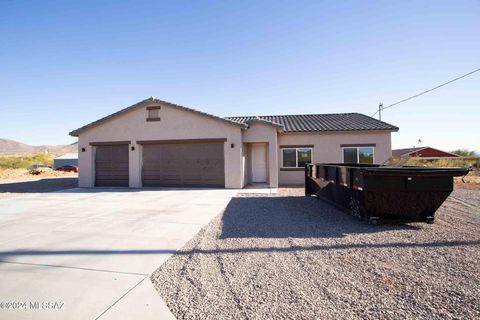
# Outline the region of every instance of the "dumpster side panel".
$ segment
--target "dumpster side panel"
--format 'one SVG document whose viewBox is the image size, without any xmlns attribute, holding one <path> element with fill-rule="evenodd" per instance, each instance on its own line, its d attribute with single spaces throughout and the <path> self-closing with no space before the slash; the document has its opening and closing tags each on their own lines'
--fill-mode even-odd
<svg viewBox="0 0 480 320">
<path fill-rule="evenodd" d="M 453 177 L 449 176 L 394 176 L 382 175 L 368 176 L 364 176 L 365 184 L 365 204 L 369 217 L 377 217 L 381 219 L 405 219 L 411 221 L 425 221 L 433 217 L 436 211 L 446 199 L 453 190 Z"/>
<path fill-rule="evenodd" d="M 311 170 L 306 169 L 306 194 L 316 195 L 344 209 L 353 215 L 374 221 L 379 220 L 398 220 L 415 222 L 420 221 L 432 222 L 436 211 L 442 204 L 453 190 L 453 177 L 468 173 L 468 169 L 457 168 L 453 169 L 409 168 L 394 168 L 362 165 L 318 164 Z"/>
<path fill-rule="evenodd" d="M 436 211 L 447 198 L 451 192 L 435 192 L 427 191 L 411 192 L 386 190 L 382 191 L 365 191 L 365 207 L 368 213 L 369 218 L 375 217 L 379 219 L 404 220 L 413 221 L 426 221 L 433 218 Z"/>
</svg>

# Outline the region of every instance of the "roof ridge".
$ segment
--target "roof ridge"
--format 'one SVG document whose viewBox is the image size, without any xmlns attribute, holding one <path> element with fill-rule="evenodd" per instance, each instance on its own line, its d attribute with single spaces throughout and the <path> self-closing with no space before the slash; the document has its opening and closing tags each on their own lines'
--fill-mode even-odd
<svg viewBox="0 0 480 320">
<path fill-rule="evenodd" d="M 273 117 L 292 116 L 303 116 L 322 115 L 341 115 L 356 114 L 367 115 L 356 112 L 346 112 L 342 113 L 317 113 L 297 114 L 278 114 L 262 115 L 258 115 L 238 116 L 227 116 L 223 118 L 245 118 L 264 117 Z"/>
<path fill-rule="evenodd" d="M 187 111 L 191 111 L 206 116 L 220 120 L 223 120 L 229 122 L 233 124 L 238 124 L 238 122 L 227 119 L 223 117 L 218 116 L 202 111 L 196 109 L 191 107 L 188 107 L 170 102 L 163 100 L 157 98 L 152 96 L 151 98 L 147 99 L 148 100 L 149 100 L 179 108 Z"/>
<path fill-rule="evenodd" d="M 225 117 L 226 119 L 241 123 L 247 123 L 255 119 L 261 119 L 282 124 L 285 128 L 285 132 L 301 132 L 324 131 L 357 131 L 380 130 L 398 131 L 399 128 L 386 122 L 378 120 L 368 115 L 357 112 L 348 112 L 350 113 L 308 114 L 274 115 L 252 116 L 243 116 Z"/>
<path fill-rule="evenodd" d="M 249 127 L 248 126 L 237 121 L 235 121 L 218 116 L 201 111 L 166 101 L 165 101 L 152 96 L 148 98 L 136 103 L 132 105 L 119 110 L 113 113 L 74 130 L 69 133 L 72 136 L 78 136 L 79 133 L 85 130 L 99 125 L 108 120 L 140 107 L 145 106 L 146 103 L 153 102 L 158 103 L 166 105 L 186 111 L 192 112 L 208 117 L 222 121 L 245 128 Z"/>
<path fill-rule="evenodd" d="M 358 131 L 379 130 L 398 131 L 399 128 L 388 123 L 358 112 L 330 113 L 289 114 L 277 115 L 236 116 L 222 117 L 211 114 L 188 107 L 162 100 L 154 97 L 151 97 L 90 123 L 71 132 L 70 135 L 76 136 L 84 130 L 99 125 L 105 121 L 140 107 L 147 106 L 151 103 L 157 103 L 187 111 L 218 120 L 247 129 L 249 121 L 258 121 L 274 125 L 282 128 L 286 132 L 306 132 L 329 131 Z"/>
</svg>

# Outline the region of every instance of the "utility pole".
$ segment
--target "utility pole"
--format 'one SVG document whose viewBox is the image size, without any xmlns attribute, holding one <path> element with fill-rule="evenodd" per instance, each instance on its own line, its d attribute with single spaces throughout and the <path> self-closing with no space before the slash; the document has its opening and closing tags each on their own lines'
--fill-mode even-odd
<svg viewBox="0 0 480 320">
<path fill-rule="evenodd" d="M 383 108 L 383 103 L 379 103 L 378 111 L 379 115 L 379 119 L 381 122 L 381 112 Z"/>
</svg>

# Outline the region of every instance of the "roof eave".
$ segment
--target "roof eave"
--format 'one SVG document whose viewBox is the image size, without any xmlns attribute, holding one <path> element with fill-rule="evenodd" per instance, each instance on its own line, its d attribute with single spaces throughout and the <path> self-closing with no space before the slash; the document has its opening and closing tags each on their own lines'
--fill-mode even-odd
<svg viewBox="0 0 480 320">
<path fill-rule="evenodd" d="M 166 105 L 171 107 L 180 109 L 186 111 L 192 112 L 202 116 L 222 121 L 222 122 L 237 126 L 243 129 L 248 128 L 248 125 L 230 120 L 213 115 L 190 108 L 168 102 L 166 101 L 160 100 L 154 97 L 149 98 L 135 104 L 120 110 L 107 116 L 101 118 L 91 123 L 69 132 L 70 136 L 78 137 L 79 134 L 84 131 L 102 124 L 106 121 L 133 110 L 146 105 L 150 103 L 157 103 Z"/>
<path fill-rule="evenodd" d="M 157 99 L 158 98 L 153 98 L 154 101 L 158 103 L 164 104 L 171 107 L 178 108 L 183 110 L 188 111 L 210 118 L 217 120 L 219 120 L 225 123 L 241 127 L 242 128 L 246 128 L 249 126 L 248 125 L 234 121 L 230 120 L 217 116 L 184 106 L 179 105 L 165 101 Z"/>
<path fill-rule="evenodd" d="M 398 128 L 394 129 L 383 128 L 381 129 L 374 129 L 368 128 L 366 129 L 348 129 L 328 130 L 289 130 L 284 132 L 287 133 L 325 133 L 346 132 L 364 132 L 368 131 L 377 132 L 396 132 L 400 130 Z"/>
<path fill-rule="evenodd" d="M 415 150 L 412 151 L 407 153 L 407 155 L 415 154 L 416 153 L 426 149 L 430 149 L 441 152 L 443 153 L 452 155 L 452 157 L 460 157 L 459 155 L 446 151 L 442 150 L 427 146 L 426 146 L 419 149 Z M 425 156 L 424 158 L 426 158 Z"/>
</svg>

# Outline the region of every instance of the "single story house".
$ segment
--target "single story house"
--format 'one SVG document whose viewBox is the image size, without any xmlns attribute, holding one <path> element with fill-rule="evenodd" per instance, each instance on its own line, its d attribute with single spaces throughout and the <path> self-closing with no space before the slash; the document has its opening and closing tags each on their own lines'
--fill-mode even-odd
<svg viewBox="0 0 480 320">
<path fill-rule="evenodd" d="M 409 157 L 430 158 L 455 158 L 459 157 L 459 155 L 430 147 L 427 146 L 423 147 L 416 147 L 400 149 L 396 149 L 392 150 L 392 157 L 401 157 L 405 158 Z"/>
<path fill-rule="evenodd" d="M 67 153 L 53 159 L 53 168 L 54 170 L 60 167 L 70 165 L 68 166 L 73 166 L 78 167 L 78 153 Z"/>
<path fill-rule="evenodd" d="M 259 183 L 273 188 L 279 185 L 302 185 L 304 180 L 303 168 L 306 163 L 335 162 L 384 163 L 391 155 L 391 132 L 399 131 L 397 127 L 362 114 L 356 113 L 231 117 L 223 118 L 171 103 L 152 97 L 75 130 L 69 134 L 79 138 L 79 187 L 110 186 L 128 186 L 133 188 L 145 186 L 206 186 L 232 188 L 241 188 L 249 184 Z"/>
</svg>

